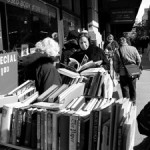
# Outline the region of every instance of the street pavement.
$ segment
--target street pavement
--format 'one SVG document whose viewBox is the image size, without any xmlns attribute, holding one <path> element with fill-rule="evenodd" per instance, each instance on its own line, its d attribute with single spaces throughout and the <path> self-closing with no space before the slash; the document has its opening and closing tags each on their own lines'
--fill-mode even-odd
<svg viewBox="0 0 150 150">
<path fill-rule="evenodd" d="M 142 74 L 140 78 L 137 82 L 137 105 L 136 103 L 137 107 L 137 115 L 139 114 L 141 110 L 148 102 L 149 100 L 150 102 L 150 61 L 148 60 L 148 56 L 146 52 L 145 52 L 142 57 L 142 64 L 144 68 L 143 69 Z M 136 146 L 140 144 L 145 138 L 145 136 L 140 134 L 138 130 L 137 125 L 136 126 L 135 139 L 135 143 L 134 145 Z M 144 150 L 143 148 L 142 150 Z"/>
</svg>

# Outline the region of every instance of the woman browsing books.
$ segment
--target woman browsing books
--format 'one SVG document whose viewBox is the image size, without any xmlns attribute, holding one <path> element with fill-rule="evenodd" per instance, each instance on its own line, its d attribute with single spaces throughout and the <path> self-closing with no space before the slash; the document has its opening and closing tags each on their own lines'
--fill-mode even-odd
<svg viewBox="0 0 150 150">
<path fill-rule="evenodd" d="M 109 62 L 105 55 L 103 50 L 100 48 L 92 44 L 91 44 L 89 35 L 87 34 L 89 33 L 81 33 L 80 35 L 79 33 L 78 44 L 79 42 L 80 51 L 75 52 L 71 57 L 72 58 L 76 59 L 78 62 L 82 64 L 85 58 L 86 55 L 88 57 L 88 61 L 92 61 L 91 60 L 95 62 L 96 66 L 102 66 L 107 70 L 109 70 L 110 67 Z M 99 62 L 101 63 L 98 63 Z"/>
<path fill-rule="evenodd" d="M 22 70 L 23 67 L 25 74 L 25 80 L 31 79 L 29 80 L 35 80 L 37 91 L 39 91 L 39 94 L 41 94 L 47 90 L 48 88 L 54 84 L 59 85 L 61 85 L 61 78 L 56 68 L 55 64 L 60 51 L 60 49 L 58 43 L 51 38 L 48 37 L 44 39 L 36 44 L 36 52 L 32 54 L 22 57 L 19 60 L 19 66 Z"/>
</svg>

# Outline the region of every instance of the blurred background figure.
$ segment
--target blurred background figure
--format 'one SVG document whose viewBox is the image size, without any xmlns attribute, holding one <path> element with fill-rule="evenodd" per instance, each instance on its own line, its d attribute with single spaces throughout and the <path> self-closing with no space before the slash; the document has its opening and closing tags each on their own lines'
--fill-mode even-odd
<svg viewBox="0 0 150 150">
<path fill-rule="evenodd" d="M 78 41 L 79 32 L 75 30 L 73 30 L 69 32 L 66 40 L 67 40 L 64 44 L 64 46 L 62 50 L 61 63 L 65 64 L 66 65 L 68 64 L 69 60 L 69 59 L 73 53 L 74 54 L 77 50 L 78 51 L 79 48 Z"/>
<path fill-rule="evenodd" d="M 114 53 L 117 49 L 118 51 L 119 45 L 117 42 L 117 41 L 114 40 L 114 36 L 111 34 L 110 33 L 107 37 L 106 42 L 104 44 L 104 48 L 105 54 L 109 61 L 110 65 L 110 74 L 112 78 L 113 79 L 117 78 L 113 67 L 113 59 Z"/>
</svg>

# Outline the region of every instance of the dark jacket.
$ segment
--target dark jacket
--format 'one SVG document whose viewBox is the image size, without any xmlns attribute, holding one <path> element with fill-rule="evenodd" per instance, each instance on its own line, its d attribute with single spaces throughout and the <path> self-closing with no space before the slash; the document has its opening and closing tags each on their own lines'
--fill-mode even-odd
<svg viewBox="0 0 150 150">
<path fill-rule="evenodd" d="M 23 67 L 25 71 L 25 77 L 27 81 L 27 79 L 34 80 L 35 80 L 37 91 L 39 91 L 39 94 L 41 94 L 48 89 L 51 85 L 55 84 L 57 85 L 61 85 L 61 78 L 57 70 L 53 64 L 53 59 L 44 54 L 39 53 L 35 53 L 30 55 L 22 57 L 19 62 L 20 67 Z"/>
<path fill-rule="evenodd" d="M 119 48 L 118 42 L 117 44 L 117 41 L 113 40 L 115 41 L 111 41 L 113 42 L 109 44 L 109 42 L 106 42 L 104 45 L 104 49 L 108 49 L 110 51 L 116 51 L 114 50 Z"/>
<path fill-rule="evenodd" d="M 109 62 L 105 55 L 103 50 L 100 48 L 96 46 L 92 45 L 91 44 L 87 50 L 82 50 L 73 54 L 71 57 L 74 58 L 81 63 L 83 58 L 86 53 L 87 57 L 88 55 L 89 61 L 92 60 L 95 62 L 101 60 L 104 62 L 102 63 L 103 67 L 107 70 L 109 70 L 110 67 Z"/>
</svg>

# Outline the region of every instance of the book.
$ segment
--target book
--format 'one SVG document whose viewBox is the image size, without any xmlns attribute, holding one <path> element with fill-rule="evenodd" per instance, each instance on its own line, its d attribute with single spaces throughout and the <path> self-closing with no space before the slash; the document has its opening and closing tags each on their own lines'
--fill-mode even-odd
<svg viewBox="0 0 150 150">
<path fill-rule="evenodd" d="M 69 61 L 68 66 L 69 66 L 77 70 L 77 71 L 80 70 L 81 67 L 89 61 L 89 59 L 87 55 L 85 54 L 83 58 L 81 63 L 80 64 L 77 60 L 73 58 L 69 58 Z"/>
<path fill-rule="evenodd" d="M 60 74 L 63 75 L 64 75 L 71 78 L 76 78 L 80 76 L 80 74 L 76 72 L 74 72 L 65 68 L 59 68 L 57 69 Z"/>
<path fill-rule="evenodd" d="M 17 130 L 17 125 L 18 121 L 17 123 L 18 117 L 18 109 L 20 108 L 16 108 L 14 107 L 12 111 L 12 115 L 11 124 L 11 128 L 10 137 L 10 141 L 8 141 L 14 145 L 16 145 L 16 141 L 18 140 L 16 140 Z"/>
<path fill-rule="evenodd" d="M 25 134 L 24 145 L 28 147 L 32 146 L 31 145 L 31 132 L 32 128 L 31 130 L 32 124 L 31 120 L 32 122 L 32 116 L 33 108 L 28 108 L 30 109 L 27 109 L 26 123 Z"/>
<path fill-rule="evenodd" d="M 84 70 L 81 72 L 80 73 L 81 76 L 94 75 L 98 72 L 102 73 L 106 73 L 107 71 L 102 67 L 98 67 L 96 68 L 89 68 L 85 70 Z"/>
<path fill-rule="evenodd" d="M 23 101 L 29 97 L 36 92 L 36 87 L 34 86 L 32 86 L 30 87 L 24 91 L 24 92 L 19 95 L 18 96 L 18 101 L 22 102 Z"/>
<path fill-rule="evenodd" d="M 70 121 L 69 117 L 67 113 L 64 114 L 60 116 L 59 125 L 59 131 L 60 139 L 59 137 L 60 145 L 60 150 L 69 150 L 69 121 Z"/>
<path fill-rule="evenodd" d="M 3 105 L 2 110 L 1 124 L 0 131 L 0 142 L 3 143 L 9 143 L 10 139 L 10 138 L 11 122 L 13 110 L 14 106 L 15 107 L 17 108 L 26 106 L 29 104 L 18 102 L 14 102 L 16 103 L 12 103 Z"/>
<path fill-rule="evenodd" d="M 45 102 L 43 101 L 48 101 L 48 98 L 52 92 L 56 91 L 58 89 L 58 85 L 53 84 L 52 86 L 51 86 L 37 98 L 38 103 L 39 102 L 43 102 L 41 101 Z"/>
<path fill-rule="evenodd" d="M 98 136 L 97 145 L 97 149 L 100 149 L 102 146 L 102 128 L 104 123 L 108 121 L 109 119 L 110 121 L 112 110 L 112 104 L 114 103 L 115 99 L 111 99 L 113 100 L 109 100 L 104 104 L 100 106 L 100 107 L 95 110 L 98 111 L 99 111 L 99 115 L 98 128 Z M 109 131 L 109 135 L 108 139 L 109 137 L 110 139 L 110 133 Z M 110 143 L 109 144 L 109 139 L 108 140 L 108 147 Z M 111 122 L 109 121 L 110 125 L 109 126 L 111 125 Z"/>
<path fill-rule="evenodd" d="M 79 109 L 78 108 L 85 102 L 85 97 L 83 96 L 82 96 L 78 97 L 78 98 L 75 102 L 70 108 L 70 109 L 75 111 Z"/>
<path fill-rule="evenodd" d="M 42 102 L 39 102 L 35 103 L 31 106 L 34 107 L 41 109 L 40 108 L 42 109 L 53 110 L 57 111 L 55 110 L 59 110 L 63 108 L 63 104 L 55 103 Z"/>
<path fill-rule="evenodd" d="M 58 100 L 57 103 L 63 104 L 64 109 L 73 99 L 78 97 L 82 95 L 83 95 L 84 91 L 85 83 L 76 83 L 78 84 L 73 84 L 58 96 Z"/>
<path fill-rule="evenodd" d="M 37 148 L 37 108 L 33 109 L 31 117 L 31 148 Z"/>
<path fill-rule="evenodd" d="M 77 148 L 77 141 L 78 135 L 77 137 L 78 131 L 78 115 L 73 114 L 71 115 L 70 115 L 69 119 L 70 117 L 69 126 L 69 150 L 76 150 Z"/>
<path fill-rule="evenodd" d="M 102 60 L 94 62 L 92 61 L 94 60 L 90 60 L 90 62 L 87 55 L 86 54 L 83 58 L 82 62 L 80 64 L 76 59 L 72 58 L 69 58 L 70 62 L 69 61 L 68 66 L 70 66 L 75 69 L 76 69 L 77 72 L 82 72 L 82 71 L 87 69 L 90 68 L 95 68 L 97 65 L 98 63 L 99 67 L 102 63 Z"/>
<path fill-rule="evenodd" d="M 22 104 L 27 105 L 34 104 L 32 103 L 36 102 L 37 99 L 39 95 L 39 92 L 37 91 L 34 93 L 26 99 L 21 102 Z"/>
<path fill-rule="evenodd" d="M 17 127 L 16 138 L 16 145 L 18 145 L 19 146 L 24 144 L 25 131 L 26 123 L 26 119 L 27 109 L 31 107 L 29 106 L 24 106 L 26 107 L 22 107 L 18 109 L 18 114 L 16 115 L 18 115 L 17 119 L 16 123 L 17 121 L 17 126 L 16 129 Z"/>
<path fill-rule="evenodd" d="M 44 110 L 42 109 L 37 109 L 37 150 L 41 150 L 41 112 Z"/>
<path fill-rule="evenodd" d="M 77 135 L 77 150 L 88 150 L 88 146 L 89 132 L 89 121 L 90 123 L 89 118 L 89 114 L 91 113 L 88 113 L 82 114 L 82 111 L 78 112 L 80 113 L 74 113 L 78 115 L 78 120 Z"/>
<path fill-rule="evenodd" d="M 108 149 L 109 143 L 109 134 L 110 130 L 109 132 L 110 128 L 110 119 L 108 120 L 103 124 L 102 129 L 102 137 L 101 150 L 105 150 Z"/>
<path fill-rule="evenodd" d="M 28 80 L 26 81 L 20 85 L 16 88 L 9 92 L 7 95 L 15 95 L 13 94 L 17 95 L 17 96 L 21 94 L 26 90 L 32 86 L 35 86 L 35 81 L 33 80 Z"/>
<path fill-rule="evenodd" d="M 55 102 L 58 96 L 59 95 L 68 88 L 68 85 L 66 84 L 64 84 L 61 86 L 53 93 L 48 97 L 48 102 L 52 103 Z"/>
<path fill-rule="evenodd" d="M 47 150 L 52 150 L 52 115 L 50 111 L 47 111 Z M 63 129 L 64 129 L 64 128 L 63 127 Z"/>
<path fill-rule="evenodd" d="M 92 97 L 96 96 L 96 94 L 100 80 L 101 76 L 100 72 L 99 72 L 95 74 L 92 80 L 90 88 L 88 92 L 89 97 L 90 96 L 94 96 Z"/>
<path fill-rule="evenodd" d="M 0 98 L 0 107 L 3 107 L 3 105 L 11 103 L 18 102 L 18 98 L 17 95 L 1 95 Z"/>
</svg>

